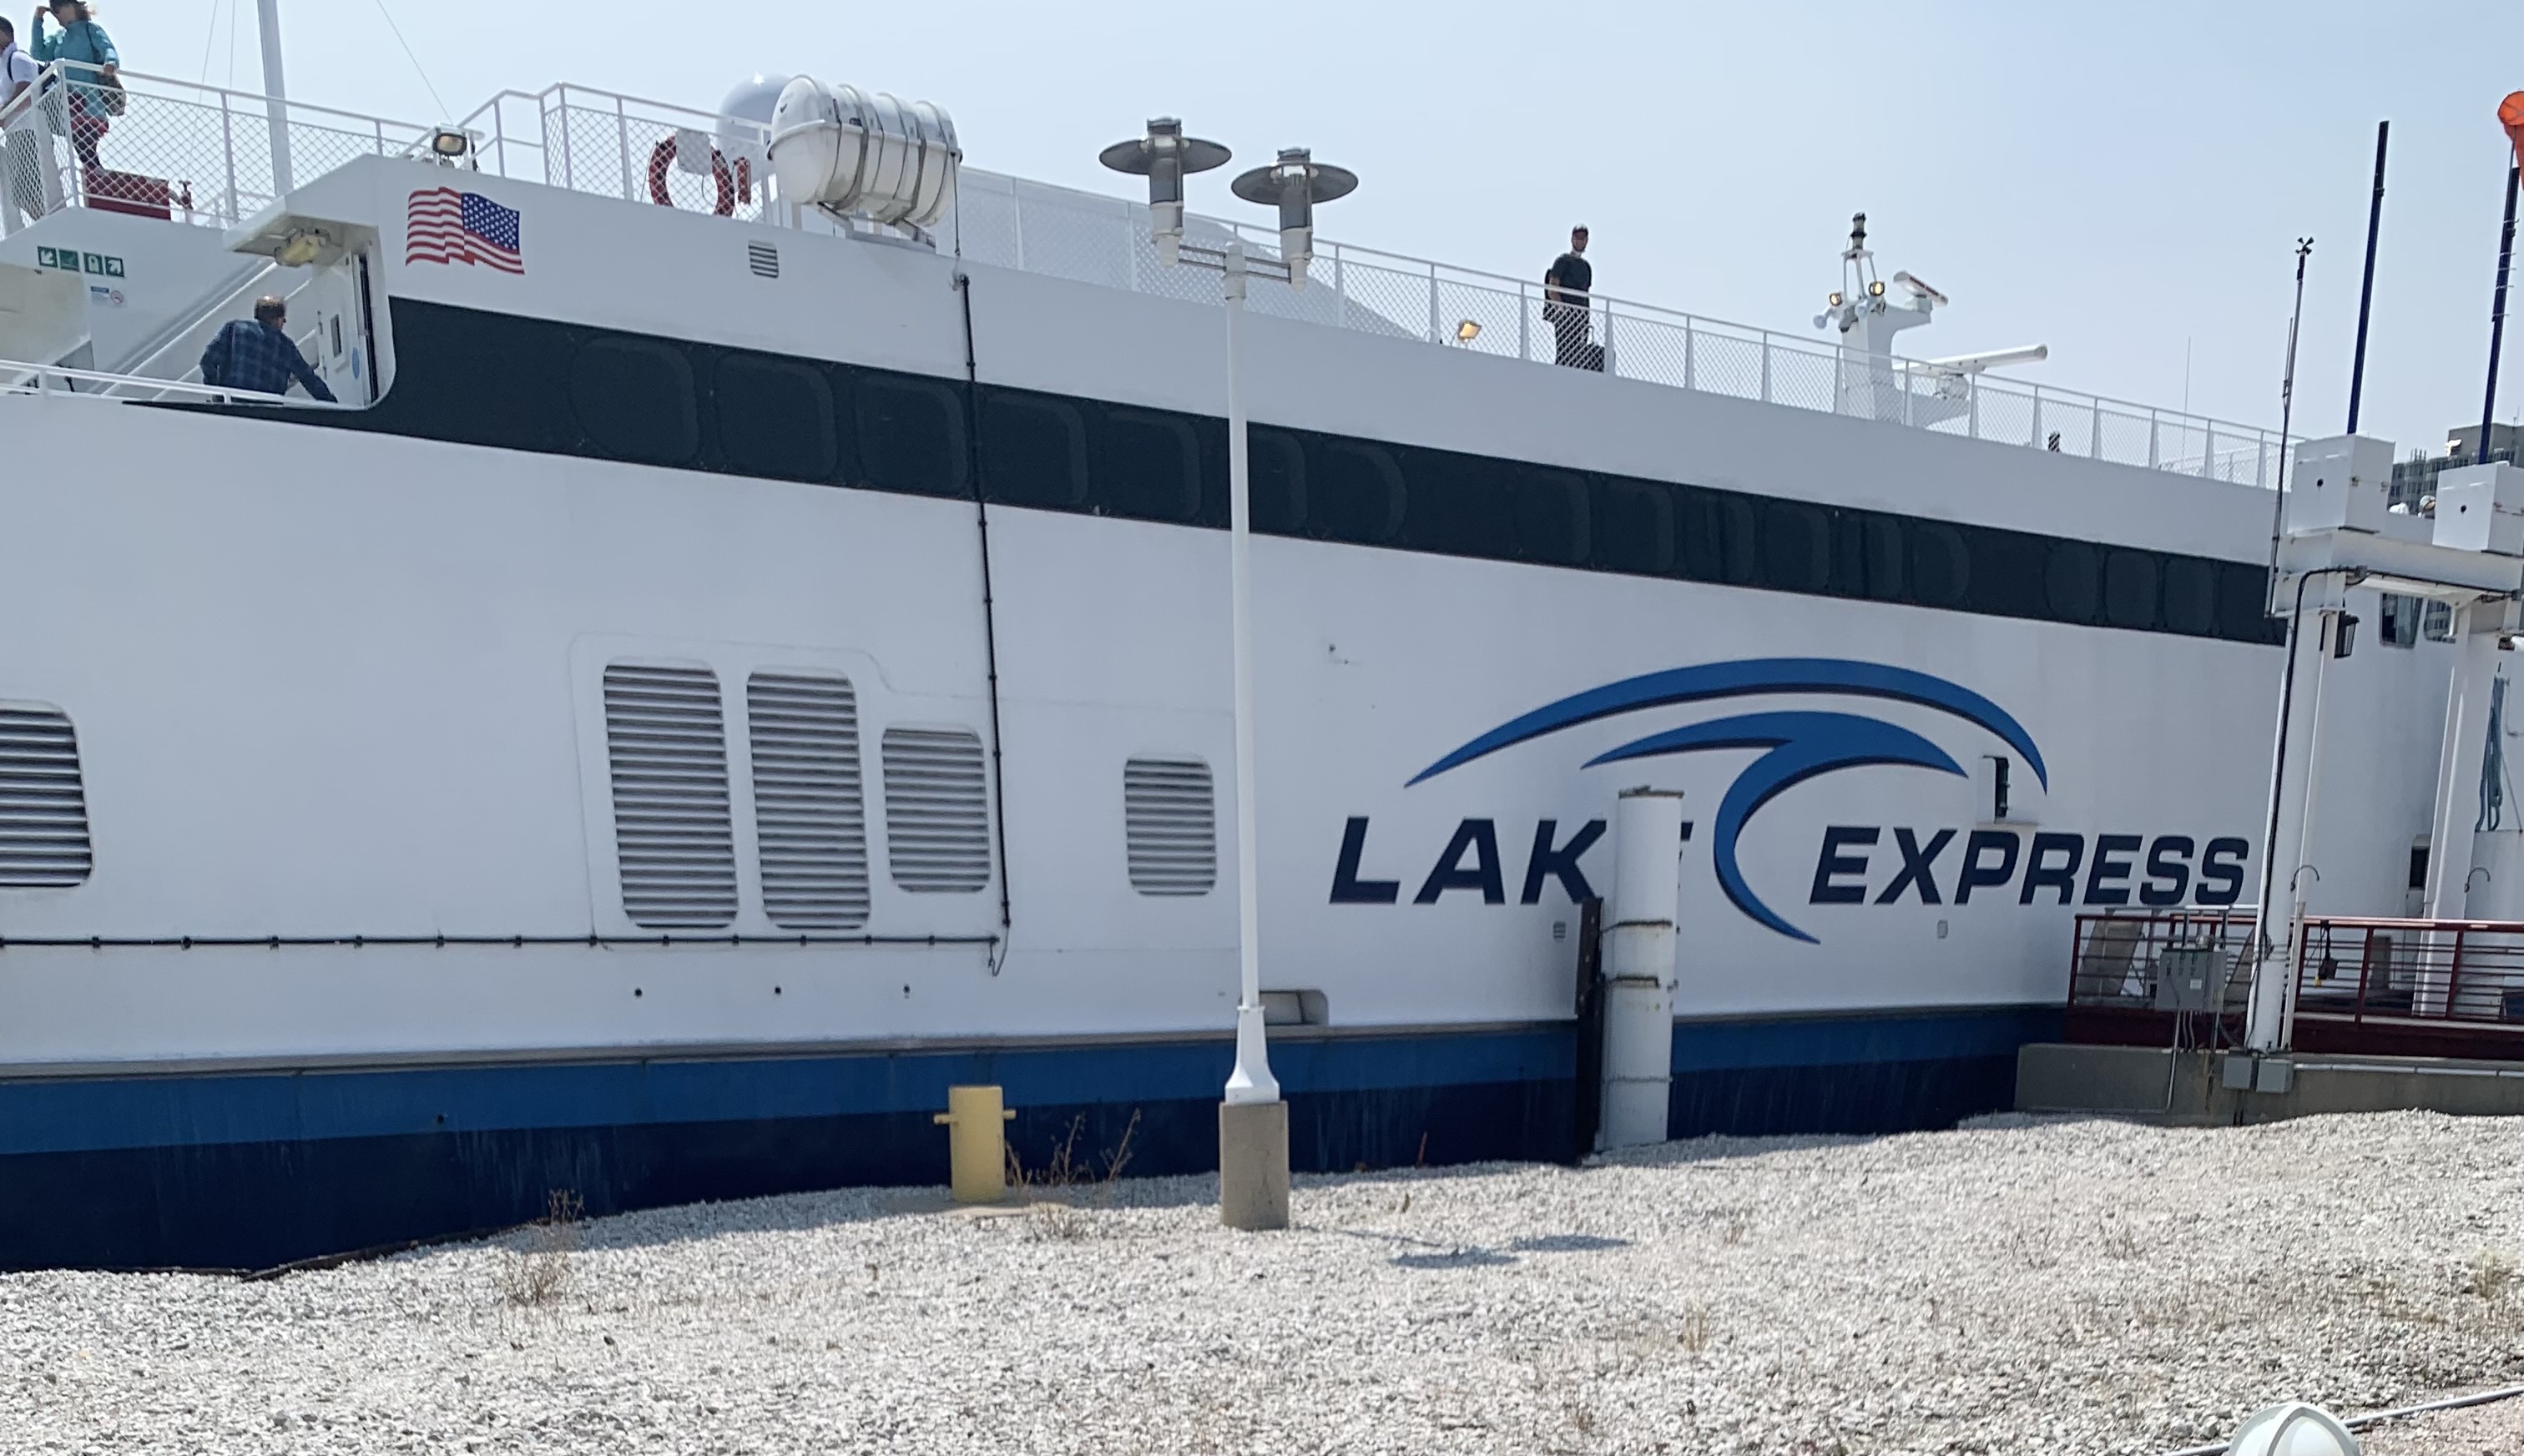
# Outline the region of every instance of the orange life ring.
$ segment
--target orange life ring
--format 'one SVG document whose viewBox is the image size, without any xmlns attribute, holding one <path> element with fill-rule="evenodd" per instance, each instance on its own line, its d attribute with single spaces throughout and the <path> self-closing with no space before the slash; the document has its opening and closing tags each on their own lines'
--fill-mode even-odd
<svg viewBox="0 0 2524 1456">
<path fill-rule="evenodd" d="M 677 154 L 677 139 L 671 134 L 655 144 L 651 153 L 648 170 L 649 189 L 653 203 L 662 206 L 674 206 L 667 187 L 667 175 L 675 163 Z M 737 204 L 737 184 L 728 162 L 714 145 L 711 150 L 711 170 L 715 186 L 714 215 L 725 217 L 733 215 Z"/>
</svg>

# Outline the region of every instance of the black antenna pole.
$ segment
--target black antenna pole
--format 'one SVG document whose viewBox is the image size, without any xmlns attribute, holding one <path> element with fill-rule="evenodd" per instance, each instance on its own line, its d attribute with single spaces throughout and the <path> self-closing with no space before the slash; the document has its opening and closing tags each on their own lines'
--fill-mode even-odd
<svg viewBox="0 0 2524 1456">
<path fill-rule="evenodd" d="M 2488 377 L 2479 441 L 2474 457 L 2474 463 L 2486 463 L 2490 453 L 2491 428 L 2497 397 L 2498 375 L 2516 219 L 2519 169 L 2511 163 L 2507 176 L 2500 250 L 2494 297 Z"/>
<path fill-rule="evenodd" d="M 2357 430 L 2381 215 L 2385 194 L 2385 177 L 2389 120 L 2379 121 L 2372 196 L 2350 393 L 2346 433 L 2354 435 Z"/>
</svg>

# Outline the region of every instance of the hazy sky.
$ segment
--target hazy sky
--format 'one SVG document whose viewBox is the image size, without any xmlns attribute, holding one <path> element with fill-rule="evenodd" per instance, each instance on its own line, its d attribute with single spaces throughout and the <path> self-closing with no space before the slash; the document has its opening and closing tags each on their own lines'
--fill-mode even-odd
<svg viewBox="0 0 2524 1456">
<path fill-rule="evenodd" d="M 2296 416 L 2301 433 L 2336 433 L 2343 424 L 2377 120 L 2394 122 L 2363 425 L 2408 450 L 2480 413 L 2506 144 L 2493 117 L 2500 96 L 2524 86 L 2524 5 L 2514 0 L 2217 0 L 1919 5 L 1401 2 L 1086 7 L 1047 0 L 894 6 L 789 0 L 711 5 L 578 0 L 453 8 L 407 0 L 283 0 L 287 71 L 298 98 L 415 121 L 468 112 L 495 91 L 567 81 L 705 108 L 753 71 L 803 72 L 946 106 L 974 166 L 1114 192 L 1093 154 L 1166 111 L 1255 162 L 1291 143 L 1362 172 L 1362 189 L 1321 218 L 1324 235 L 1476 267 L 1537 277 L 1576 219 L 1591 224 L 1599 291 L 1810 336 L 1854 211 L 1866 210 L 1881 265 L 1929 278 L 1955 301 L 1932 327 L 1903 335 L 1904 352 L 1935 357 L 2039 341 L 2054 353 L 2024 377 L 2169 407 L 2189 404 L 2223 418 L 2276 425 L 2295 238 L 2313 236 Z M 100 8 L 131 71 L 258 86 L 254 0 L 117 0 Z M 2524 411 L 2524 338 L 2516 338 L 2497 417 Z M 1196 210 L 1251 213 L 1209 176 L 1193 183 Z"/>
</svg>

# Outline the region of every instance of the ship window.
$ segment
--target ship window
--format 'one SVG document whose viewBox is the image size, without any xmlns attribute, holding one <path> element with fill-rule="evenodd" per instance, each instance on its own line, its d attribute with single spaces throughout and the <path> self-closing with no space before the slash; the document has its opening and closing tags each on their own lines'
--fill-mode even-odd
<svg viewBox="0 0 2524 1456">
<path fill-rule="evenodd" d="M 896 727 L 887 729 L 881 740 L 889 863 L 895 883 L 911 893 L 972 893 L 985 888 L 990 878 L 988 801 L 983 745 L 970 730 Z"/>
<path fill-rule="evenodd" d="M 2402 648 L 2415 648 L 2420 638 L 2422 599 L 2404 594 L 2382 593 L 2377 637 L 2384 645 Z"/>
<path fill-rule="evenodd" d="M 1516 467 L 1507 461 L 1421 449 L 1403 452 L 1409 489 L 1403 545 L 1411 549 L 1491 558 L 1513 558 L 1516 554 Z"/>
<path fill-rule="evenodd" d="M 2431 601 L 2425 604 L 2422 615 L 2422 635 L 2427 641 L 2450 642 L 2453 640 L 2452 608 L 2447 602 Z"/>
<path fill-rule="evenodd" d="M 1831 555 L 1827 515 L 1818 508 L 1790 502 L 1772 502 L 1765 513 L 1761 538 L 1762 585 L 1772 589 L 1808 593 L 1823 591 L 1830 579 Z"/>
<path fill-rule="evenodd" d="M 2164 623 L 2170 630 L 2193 635 L 2213 635 L 2216 629 L 2216 576 L 2213 564 L 2194 558 L 2174 557 L 2164 562 Z"/>
<path fill-rule="evenodd" d="M 2106 557 L 2103 586 L 2104 614 L 2108 625 L 2126 628 L 2149 628 L 2157 625 L 2158 558 L 2147 553 L 2128 550 L 2113 550 Z"/>
<path fill-rule="evenodd" d="M 1525 559 L 1563 565 L 1580 564 L 1587 559 L 1589 544 L 1588 494 L 1584 477 L 1569 471 L 1544 468 L 1521 470 L 1514 501 L 1516 535 Z"/>
<path fill-rule="evenodd" d="M 2240 642 L 2284 642 L 2283 626 L 2271 619 L 2265 608 L 2269 592 L 2267 571 L 2263 567 L 2226 561 L 2218 566 L 2221 636 Z"/>
<path fill-rule="evenodd" d="M 374 419 L 378 426 L 446 441 L 558 454 L 577 454 L 586 450 L 570 407 L 569 388 L 573 351 L 569 331 L 558 324 L 503 315 L 426 305 L 399 298 L 391 303 L 397 367 Z"/>
<path fill-rule="evenodd" d="M 1187 420 L 1141 411 L 1116 408 L 1105 413 L 1101 470 L 1096 478 L 1098 506 L 1116 515 L 1170 522 L 1189 522 L 1197 515 L 1201 499 L 1199 443 Z"/>
<path fill-rule="evenodd" d="M 982 438 L 986 489 L 993 502 L 1056 510 L 1074 509 L 1086 503 L 1088 483 L 1086 429 L 1078 409 L 1065 402 L 995 391 L 985 396 Z"/>
<path fill-rule="evenodd" d="M 598 339 L 580 347 L 572 361 L 569 377 L 570 401 L 582 431 L 599 452 L 615 459 L 656 465 L 681 465 L 690 462 L 698 450 L 699 437 L 693 371 L 683 351 L 658 342 L 637 339 Z"/>
<path fill-rule="evenodd" d="M 709 928 L 729 925 L 735 916 L 737 892 L 727 766 L 718 680 L 707 667 L 616 664 L 607 666 L 602 683 L 623 907 L 634 924 L 652 928 Z"/>
<path fill-rule="evenodd" d="M 1248 425 L 1248 505 L 1252 530 L 1291 536 L 1303 530 L 1308 508 L 1304 450 L 1297 437 L 1279 430 Z"/>
<path fill-rule="evenodd" d="M 1218 855 L 1214 779 L 1208 763 L 1197 758 L 1132 757 L 1123 765 L 1127 869 L 1133 887 L 1145 896 L 1198 896 L 1208 893 L 1216 884 Z"/>
<path fill-rule="evenodd" d="M 1685 487 L 1676 491 L 1676 512 L 1681 521 L 1677 546 L 1681 573 L 1693 579 L 1749 585 L 1757 574 L 1755 516 L 1752 503 L 1738 496 Z"/>
<path fill-rule="evenodd" d="M 831 478 L 837 465 L 837 435 L 832 391 L 822 371 L 787 361 L 733 355 L 722 359 L 715 369 L 712 393 L 720 452 L 730 468 L 742 473 L 783 479 L 816 481 Z"/>
<path fill-rule="evenodd" d="M 1321 452 L 1319 471 L 1310 472 L 1308 483 L 1308 521 L 1311 533 L 1321 538 L 1364 544 L 1381 544 L 1390 541 L 1402 524 L 1407 498 L 1401 474 L 1390 453 L 1378 446 L 1335 441 L 1326 444 Z"/>
<path fill-rule="evenodd" d="M 2080 623 L 2093 621 L 2097 612 L 2100 575 L 2098 554 L 2092 546 L 2082 542 L 2062 541 L 2053 543 L 2047 554 L 2044 575 L 2044 592 L 2049 615 L 2058 620 Z"/>
<path fill-rule="evenodd" d="M 966 491 L 966 456 L 960 407 L 955 395 L 945 386 L 921 381 L 862 378 L 856 391 L 862 462 L 870 483 L 880 489 L 935 496 L 960 496 Z"/>
<path fill-rule="evenodd" d="M 870 891 L 858 732 L 853 687 L 845 676 L 758 671 L 748 680 L 748 728 L 764 910 L 775 925 L 792 930 L 851 930 L 863 925 L 869 916 Z"/>
<path fill-rule="evenodd" d="M 1901 522 L 1891 517 L 1870 514 L 1864 517 L 1862 549 L 1865 594 L 1872 599 L 1889 602 L 1905 600 L 1907 579 L 1904 535 Z"/>
<path fill-rule="evenodd" d="M 79 885 L 91 875 L 92 854 L 76 738 L 71 719 L 57 709 L 30 705 L 0 705 L 0 888 L 60 888 Z"/>
<path fill-rule="evenodd" d="M 1950 524 L 1930 521 L 1912 521 L 1907 530 L 1910 546 L 1909 582 L 1914 599 L 1922 605 L 1941 607 L 1963 607 L 1969 595 L 1971 584 L 1971 557 L 1962 532 Z"/>
<path fill-rule="evenodd" d="M 1673 493 L 1665 487 L 1646 482 L 1614 479 L 1599 482 L 1593 515 L 1598 528 L 1590 532 L 1594 563 L 1607 571 L 1663 576 L 1674 569 L 1675 554 Z"/>
</svg>

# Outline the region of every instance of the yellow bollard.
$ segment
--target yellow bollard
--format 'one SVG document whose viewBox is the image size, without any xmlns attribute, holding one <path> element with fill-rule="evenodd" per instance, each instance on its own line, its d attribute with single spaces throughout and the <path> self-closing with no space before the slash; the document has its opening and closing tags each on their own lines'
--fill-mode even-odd
<svg viewBox="0 0 2524 1456">
<path fill-rule="evenodd" d="M 1005 1195 L 1005 1161 L 1003 1124 L 1016 1114 L 1002 1105 L 1002 1090 L 996 1086 L 955 1086 L 948 1089 L 948 1111 L 934 1115 L 934 1123 L 949 1127 L 952 1197 L 959 1203 L 995 1203 Z"/>
</svg>

